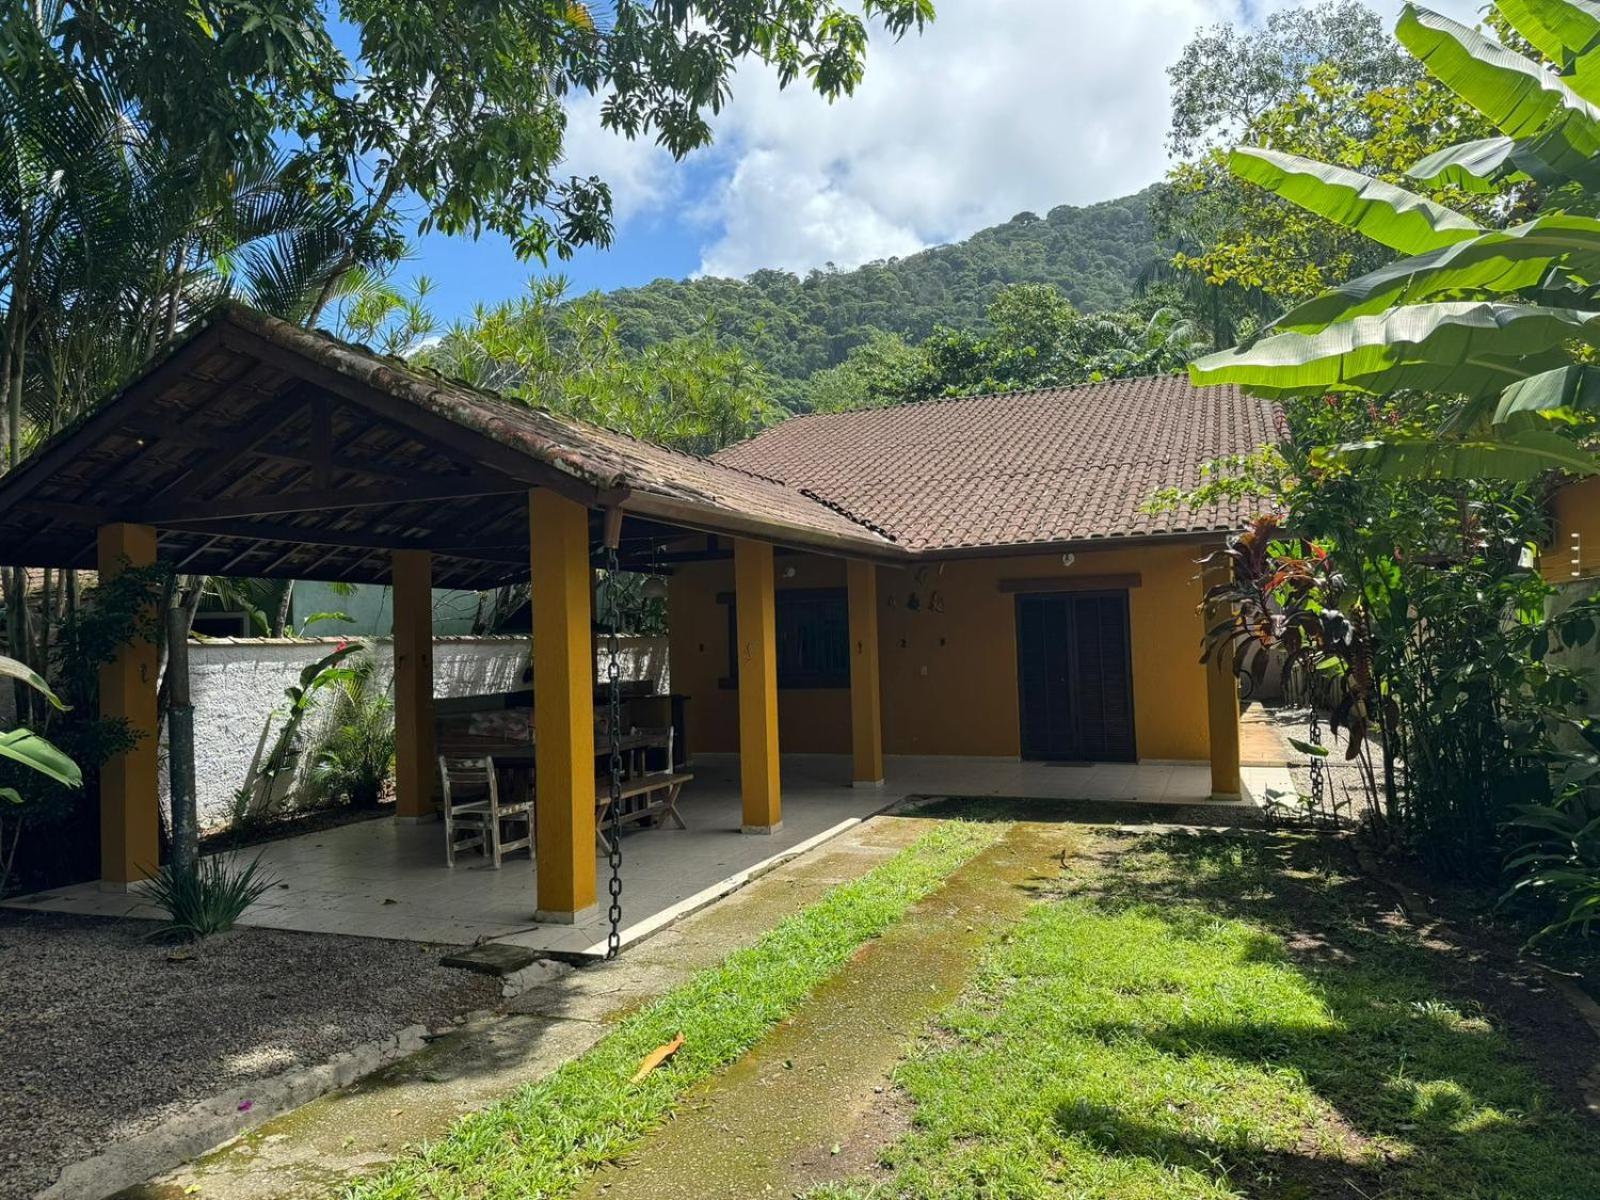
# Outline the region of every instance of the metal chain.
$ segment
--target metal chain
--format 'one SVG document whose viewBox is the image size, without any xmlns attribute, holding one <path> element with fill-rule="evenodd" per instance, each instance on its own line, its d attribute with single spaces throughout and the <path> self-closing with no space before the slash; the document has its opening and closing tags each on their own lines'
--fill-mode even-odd
<svg viewBox="0 0 1600 1200">
<path fill-rule="evenodd" d="M 613 959 L 620 953 L 622 909 L 621 848 L 622 823 L 621 800 L 623 763 L 621 748 L 621 696 L 619 646 L 618 552 L 615 548 L 607 547 L 604 584 L 604 606 L 607 624 L 607 695 L 608 713 L 610 825 L 609 850 L 609 929 L 606 958 Z"/>
<path fill-rule="evenodd" d="M 1324 763 L 1321 755 L 1311 755 L 1309 765 L 1311 797 L 1310 812 L 1314 823 L 1324 820 L 1326 800 L 1326 783 Z M 1308 741 L 1313 746 L 1321 744 L 1320 723 L 1314 700 L 1312 701 L 1308 723 Z"/>
</svg>

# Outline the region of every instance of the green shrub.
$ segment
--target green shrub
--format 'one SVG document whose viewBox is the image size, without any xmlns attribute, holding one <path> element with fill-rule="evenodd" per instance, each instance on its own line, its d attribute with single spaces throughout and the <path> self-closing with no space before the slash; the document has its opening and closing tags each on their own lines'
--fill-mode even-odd
<svg viewBox="0 0 1600 1200">
<path fill-rule="evenodd" d="M 182 870 L 169 861 L 149 883 L 151 897 L 168 915 L 172 922 L 172 933 L 185 940 L 195 940 L 229 930 L 248 907 L 276 885 L 276 879 L 263 872 L 259 856 L 241 869 L 235 869 L 232 860 L 220 854 L 201 859 L 192 870 Z"/>
<path fill-rule="evenodd" d="M 395 749 L 395 732 L 392 700 L 375 682 L 373 658 L 368 650 L 357 657 L 333 685 L 333 705 L 325 730 L 311 751 L 310 794 L 319 803 L 347 803 L 354 808 L 372 808 L 378 804 L 392 775 Z"/>
</svg>

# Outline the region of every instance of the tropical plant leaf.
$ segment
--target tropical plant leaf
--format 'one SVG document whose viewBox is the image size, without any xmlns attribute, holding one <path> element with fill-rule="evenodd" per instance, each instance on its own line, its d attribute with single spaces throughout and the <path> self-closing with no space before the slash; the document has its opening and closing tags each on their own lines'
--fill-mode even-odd
<svg viewBox="0 0 1600 1200">
<path fill-rule="evenodd" d="M 1507 424 L 1519 414 L 1588 413 L 1600 414 L 1600 367 L 1569 365 L 1520 380 L 1504 389 L 1498 396 L 1490 395 L 1463 406 L 1443 425 L 1443 431 L 1467 433 L 1485 431 Z"/>
<path fill-rule="evenodd" d="M 1358 391 L 1381 395 L 1411 389 L 1476 396 L 1498 392 L 1513 381 L 1571 363 L 1564 344 L 1573 339 L 1600 340 L 1600 313 L 1505 303 L 1444 302 L 1396 308 L 1379 315 L 1357 317 L 1314 333 L 1283 332 L 1246 347 L 1219 352 L 1190 363 L 1190 378 L 1196 385 L 1237 384 L 1269 395 L 1318 390 Z"/>
<path fill-rule="evenodd" d="M 1600 152 L 1600 110 L 1543 67 L 1460 23 L 1409 3 L 1402 11 L 1395 35 L 1423 64 L 1428 71 L 1512 139 L 1526 139 L 1516 148 L 1525 158 L 1531 156 L 1562 177 L 1586 181 L 1596 179 L 1595 155 Z"/>
<path fill-rule="evenodd" d="M 1328 457 L 1388 479 L 1496 479 L 1520 482 L 1531 480 L 1557 469 L 1581 476 L 1600 475 L 1600 460 L 1585 451 L 1574 440 L 1546 426 L 1527 424 L 1506 430 L 1497 438 L 1456 440 L 1437 438 L 1400 439 L 1346 444 L 1331 452 Z"/>
<path fill-rule="evenodd" d="M 1409 3 L 1402 10 L 1395 35 L 1437 79 L 1485 117 L 1496 128 L 1511 138 L 1533 137 L 1544 131 L 1552 122 L 1573 119 L 1589 126 L 1600 142 L 1600 111 L 1544 67 L 1456 21 Z"/>
<path fill-rule="evenodd" d="M 1511 26 L 1547 59 L 1558 64 L 1569 54 L 1582 52 L 1600 39 L 1600 4 L 1590 0 L 1496 0 L 1495 7 Z"/>
<path fill-rule="evenodd" d="M 1455 144 L 1428 155 L 1405 172 L 1413 180 L 1433 188 L 1450 187 L 1472 193 L 1491 192 L 1502 181 L 1517 174 L 1521 169 L 1514 159 L 1517 141 L 1502 135 Z"/>
<path fill-rule="evenodd" d="M 0 733 L 0 756 L 12 759 L 69 787 L 82 787 L 82 776 L 78 766 L 64 753 L 47 740 L 27 729 L 16 729 Z"/>
<path fill-rule="evenodd" d="M 1546 284 L 1553 270 L 1583 285 L 1600 278 L 1600 218 L 1554 213 L 1509 229 L 1491 231 L 1420 256 L 1392 262 L 1305 302 L 1275 322 L 1272 328 L 1285 332 L 1314 332 L 1336 322 L 1383 311 L 1400 304 L 1412 304 L 1439 299 L 1485 298 L 1519 292 Z"/>
<path fill-rule="evenodd" d="M 1406 254 L 1421 254 L 1483 233 L 1482 227 L 1467 217 L 1422 196 L 1355 171 L 1290 154 L 1258 147 L 1239 147 L 1229 155 L 1228 166 L 1235 175 L 1264 188 L 1309 211 L 1358 232 L 1386 246 Z"/>
<path fill-rule="evenodd" d="M 68 706 L 56 695 L 42 676 L 20 661 L 4 656 L 0 656 L 0 677 L 7 677 L 20 680 L 39 692 L 56 708 L 64 711 Z"/>
<path fill-rule="evenodd" d="M 1573 91 L 1591 101 L 1600 102 L 1600 26 L 1600 4 L 1592 0 L 1497 0 L 1495 6 L 1513 28 L 1547 59 L 1561 68 L 1562 77 Z"/>
</svg>

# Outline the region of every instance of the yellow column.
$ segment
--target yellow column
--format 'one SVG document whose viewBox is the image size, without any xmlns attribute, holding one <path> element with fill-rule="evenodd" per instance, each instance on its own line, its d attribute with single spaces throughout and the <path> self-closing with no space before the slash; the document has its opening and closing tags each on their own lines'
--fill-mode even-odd
<svg viewBox="0 0 1600 1200">
<path fill-rule="evenodd" d="M 416 824 L 435 817 L 434 784 L 437 772 L 434 731 L 431 554 L 427 551 L 394 551 L 392 562 L 395 701 L 395 756 L 397 821 Z"/>
<path fill-rule="evenodd" d="M 853 763 L 853 782 L 858 786 L 881 785 L 884 779 L 876 574 L 876 567 L 870 563 L 850 561 L 847 568 L 849 627 L 851 648 L 850 681 Z"/>
<path fill-rule="evenodd" d="M 573 923 L 593 913 L 596 903 L 594 690 L 595 670 L 591 623 L 592 592 L 587 508 L 552 491 L 541 489 L 530 492 L 530 547 L 533 629 L 537 921 Z"/>
<path fill-rule="evenodd" d="M 1206 665 L 1208 731 L 1212 797 L 1219 799 L 1238 799 L 1241 794 L 1240 769 L 1240 718 L 1238 682 L 1232 668 L 1232 654 L 1222 654 L 1219 661 Z M 1217 624 L 1227 614 L 1225 609 L 1206 604 L 1202 634 Z M 1220 581 L 1222 577 L 1214 572 L 1206 578 L 1207 586 Z"/>
<path fill-rule="evenodd" d="M 739 745 L 744 833 L 773 833 L 782 828 L 777 711 L 775 592 L 773 550 L 769 544 L 736 539 L 735 561 L 738 656 Z"/>
<path fill-rule="evenodd" d="M 139 638 L 120 647 L 114 660 L 101 666 L 98 678 L 100 714 L 106 720 L 122 719 L 138 740 L 131 749 L 112 758 L 100 770 L 101 879 L 103 886 L 119 890 L 154 873 L 159 864 L 157 699 L 158 655 L 155 640 Z M 150 526 L 113 524 L 99 528 L 97 545 L 99 577 L 110 580 L 125 567 L 147 567 L 156 561 L 157 534 Z"/>
</svg>

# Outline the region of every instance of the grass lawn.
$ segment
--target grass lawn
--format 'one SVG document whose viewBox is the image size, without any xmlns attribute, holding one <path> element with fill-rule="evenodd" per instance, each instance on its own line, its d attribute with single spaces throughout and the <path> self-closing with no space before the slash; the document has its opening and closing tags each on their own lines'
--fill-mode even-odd
<svg viewBox="0 0 1600 1200">
<path fill-rule="evenodd" d="M 348 1189 L 349 1200 L 450 1200 L 454 1198 L 532 1200 L 569 1194 L 593 1167 L 620 1157 L 668 1114 L 681 1093 L 741 1056 L 865 943 L 899 920 L 912 905 L 932 893 L 950 874 L 1005 835 L 1005 824 L 952 821 L 939 823 L 910 846 L 857 880 L 834 887 L 817 903 L 782 922 L 758 940 L 622 1022 L 591 1051 L 496 1106 L 462 1119 L 446 1137 Z M 681 1032 L 686 1040 L 670 1066 L 633 1085 L 629 1080 L 643 1057 Z"/>
<path fill-rule="evenodd" d="M 1588 1069 L 1596 1050 L 1588 1035 L 1530 1058 L 1501 1020 L 1549 1000 L 1496 988 L 1481 964 L 1387 916 L 1367 883 L 1351 874 L 1343 848 L 1304 838 L 1174 834 L 1104 839 L 1098 863 L 1073 862 L 1060 888 L 995 945 L 965 996 L 899 1067 L 896 1077 L 914 1108 L 912 1130 L 885 1150 L 886 1174 L 869 1183 L 834 1183 L 811 1196 L 925 1199 L 1059 1197 L 1140 1200 L 1237 1197 L 1417 1200 L 1591 1200 L 1600 1195 L 1600 1124 L 1582 1117 L 1551 1088 Z"/>
</svg>

